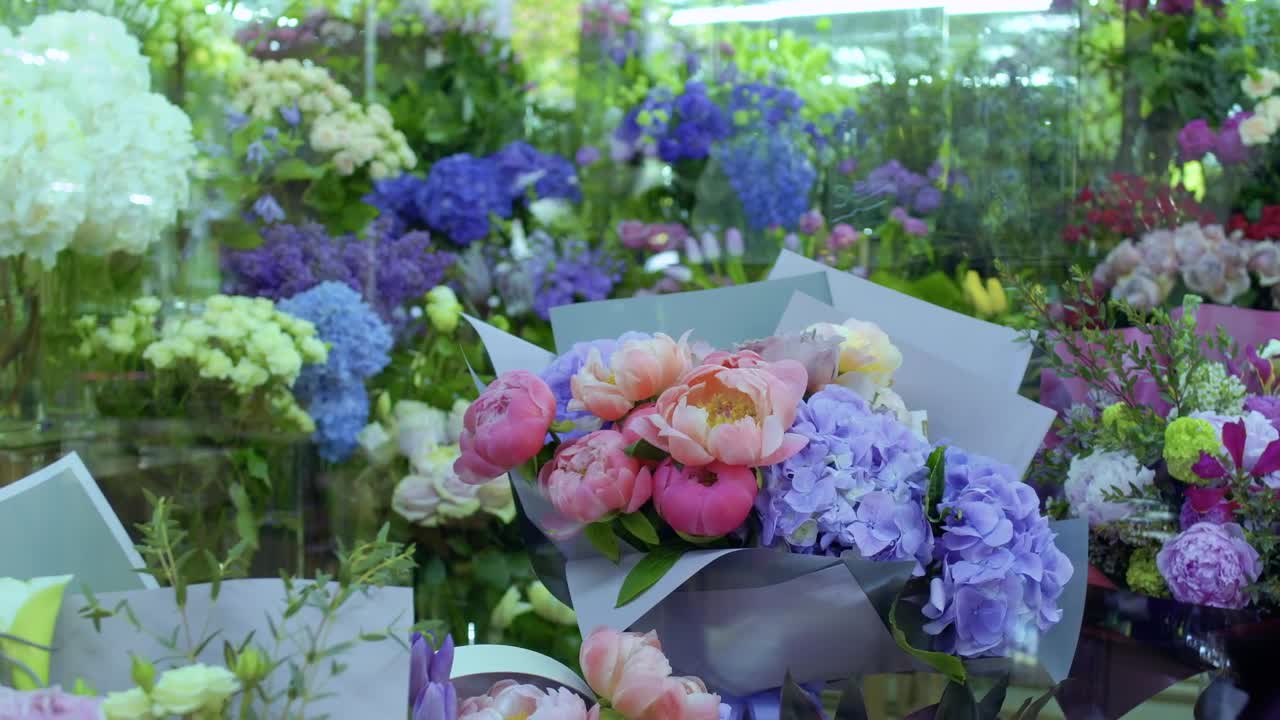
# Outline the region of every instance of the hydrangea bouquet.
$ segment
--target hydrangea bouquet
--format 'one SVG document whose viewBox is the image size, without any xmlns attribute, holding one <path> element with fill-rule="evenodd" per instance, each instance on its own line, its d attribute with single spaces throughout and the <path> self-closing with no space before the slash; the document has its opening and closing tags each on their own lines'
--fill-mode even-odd
<svg viewBox="0 0 1280 720">
<path fill-rule="evenodd" d="M 1003 657 L 1030 648 L 1063 617 L 1062 597 L 1074 574 L 1033 489 L 1019 479 L 1052 414 L 997 384 L 894 341 L 878 326 L 794 291 L 832 297 L 826 275 L 806 276 L 720 290 L 572 306 L 551 313 L 562 355 L 553 358 L 476 322 L 500 374 L 466 413 L 455 470 L 464 481 L 482 482 L 512 471 L 522 508 L 568 559 L 562 575 L 542 579 L 570 596 L 584 629 L 600 625 L 658 630 L 672 641 L 672 662 L 730 693 L 749 694 L 779 687 L 788 668 L 801 683 L 842 678 L 857 672 L 935 667 L 962 683 L 967 672 L 960 658 Z M 928 384 L 948 375 L 990 392 L 980 419 L 933 400 Z M 777 642 L 769 661 L 742 661 L 749 647 L 722 636 L 746 625 L 774 627 L 750 642 Z M 815 598 L 812 617 L 778 625 L 777 618 L 797 595 Z M 917 302 L 832 270 L 832 283 L 890 294 L 894 303 Z M 883 642 L 882 652 L 851 658 L 850 644 Z M 958 444 L 930 443 L 925 434 L 939 429 Z M 643 330 L 587 341 L 605 328 Z M 702 320 L 703 337 L 720 348 L 695 340 L 691 329 Z M 707 613 L 711 605 L 730 609 L 722 619 Z M 985 323 L 947 313 L 945 322 Z M 732 305 L 748 311 L 733 318 L 725 310 Z M 943 312 L 911 305 L 913 313 Z"/>
</svg>

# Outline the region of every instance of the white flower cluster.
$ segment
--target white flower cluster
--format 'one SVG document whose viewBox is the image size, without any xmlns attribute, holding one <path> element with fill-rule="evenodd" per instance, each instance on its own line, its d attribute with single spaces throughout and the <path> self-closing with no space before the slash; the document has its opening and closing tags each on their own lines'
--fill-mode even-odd
<svg viewBox="0 0 1280 720">
<path fill-rule="evenodd" d="M 89 316 L 78 320 L 78 328 L 85 338 L 79 352 L 86 358 L 105 352 L 125 356 L 138 354 L 150 369 L 174 373 L 195 383 L 206 381 L 225 384 L 240 398 L 261 398 L 274 416 L 303 432 L 313 432 L 315 423 L 298 404 L 291 390 L 304 365 L 326 363 L 329 349 L 317 336 L 314 324 L 279 311 L 270 299 L 216 295 L 208 298 L 203 314 L 166 319 L 157 335 L 154 324 L 161 304 L 154 298 L 137 299 L 128 313 L 113 319 L 106 327 L 98 327 L 97 317 Z"/>
<path fill-rule="evenodd" d="M 372 178 L 378 179 L 395 176 L 416 166 L 417 160 L 403 134 L 394 128 L 390 113 L 380 104 L 362 105 L 353 101 L 350 91 L 332 79 L 327 70 L 292 59 L 262 61 L 250 60 L 240 80 L 240 89 L 233 101 L 235 108 L 258 119 L 267 120 L 283 109 L 296 108 L 310 125 L 309 141 L 314 151 L 331 156 L 339 175 L 349 175 L 366 166 Z"/>
<path fill-rule="evenodd" d="M 1127 239 L 1112 250 L 1094 272 L 1093 278 L 1100 286 L 1110 288 L 1113 299 L 1126 301 L 1138 308 L 1151 309 L 1164 303 L 1179 277 L 1192 292 L 1206 296 L 1216 303 L 1229 304 L 1252 287 L 1251 273 L 1257 276 L 1259 286 L 1270 287 L 1280 284 L 1280 247 L 1271 241 L 1245 243 L 1238 232 L 1228 236 L 1222 226 L 1188 223 L 1175 230 L 1156 230 L 1148 233 L 1137 243 Z"/>
<path fill-rule="evenodd" d="M 1109 493 L 1124 496 L 1136 493 L 1154 482 L 1154 471 L 1141 465 L 1137 458 L 1126 452 L 1106 451 L 1073 458 L 1068 471 L 1064 489 L 1074 515 L 1088 520 L 1090 527 L 1121 520 L 1131 515 L 1135 509 L 1130 502 L 1107 500 Z"/>
<path fill-rule="evenodd" d="M 189 173 L 196 155 L 188 116 L 161 96 L 149 92 L 149 69 L 136 41 L 118 20 L 89 12 L 58 12 L 39 17 L 18 35 L 0 34 L 0 257 L 26 254 L 51 267 L 58 253 L 67 248 L 99 255 L 120 251 L 141 254 L 163 234 L 189 202 Z"/>
<path fill-rule="evenodd" d="M 1245 385 L 1236 375 L 1232 374 L 1223 362 L 1204 362 L 1190 372 L 1185 368 L 1179 368 L 1178 375 L 1180 383 L 1184 389 L 1183 407 L 1191 410 L 1231 415 L 1240 414 L 1243 410 L 1243 402 L 1247 392 Z"/>
<path fill-rule="evenodd" d="M 385 464 L 394 460 L 397 454 L 409 459 L 409 473 L 396 485 L 392 500 L 393 509 L 412 523 L 427 527 L 436 527 L 467 518 L 481 511 L 489 513 L 508 523 L 515 517 L 515 508 L 510 485 L 506 475 L 479 486 L 463 483 L 453 471 L 453 465 L 460 455 L 458 438 L 462 430 L 462 422 L 469 403 L 459 399 L 449 413 L 420 402 L 400 400 L 384 422 L 372 422 L 357 436 L 361 446 L 376 464 Z"/>
<path fill-rule="evenodd" d="M 1248 146 L 1264 145 L 1270 141 L 1280 127 L 1280 96 L 1271 95 L 1280 87 L 1280 73 L 1270 69 L 1261 69 L 1256 77 L 1246 77 L 1242 82 L 1242 88 L 1249 97 L 1257 101 L 1252 116 L 1240 123 L 1239 130 L 1242 142 Z"/>
<path fill-rule="evenodd" d="M 148 718 L 177 716 L 222 717 L 222 711 L 228 700 L 242 688 L 234 673 L 223 667 L 196 664 L 165 671 L 149 690 L 137 688 L 126 691 L 108 693 L 101 708 L 107 720 L 143 720 Z"/>
</svg>

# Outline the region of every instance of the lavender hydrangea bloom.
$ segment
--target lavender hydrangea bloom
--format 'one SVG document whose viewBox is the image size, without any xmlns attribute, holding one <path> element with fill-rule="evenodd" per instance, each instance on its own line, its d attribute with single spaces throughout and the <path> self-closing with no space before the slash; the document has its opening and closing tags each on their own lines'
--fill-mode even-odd
<svg viewBox="0 0 1280 720">
<path fill-rule="evenodd" d="M 629 332 L 616 339 L 604 339 L 575 343 L 569 351 L 559 356 L 541 372 L 540 376 L 552 391 L 557 403 L 556 423 L 573 422 L 576 429 L 559 433 L 560 438 L 565 441 L 579 437 L 602 427 L 600 420 L 586 410 L 568 411 L 568 404 L 572 397 L 571 380 L 585 364 L 591 351 L 598 351 L 603 362 L 608 363 L 615 349 L 622 343 L 632 340 L 642 340 L 651 337 L 642 333 Z"/>
<path fill-rule="evenodd" d="M 809 206 L 809 196 L 818 176 L 794 133 L 768 131 L 757 133 L 742 133 L 730 140 L 716 145 L 712 155 L 719 161 L 744 209 L 749 225 L 757 230 L 778 227 L 789 230 L 794 228 Z"/>
<path fill-rule="evenodd" d="M 946 481 L 939 509 L 945 519 L 933 554 L 941 567 L 941 575 L 931 580 L 929 600 L 922 611 L 930 621 L 924 627 L 926 632 L 938 636 L 937 649 L 965 657 L 1004 656 L 1034 634 L 1048 629 L 1063 616 L 1057 601 L 1073 572 L 1070 561 L 1056 546 L 1048 521 L 1039 511 L 1039 498 L 1031 487 L 1017 479 L 1010 466 L 950 447 L 946 452 Z"/>
<path fill-rule="evenodd" d="M 442 159 L 433 165 L 425 183 L 414 196 L 417 210 L 429 227 L 442 233 L 456 245 L 465 246 L 489 236 L 490 231 L 490 214 L 508 219 L 512 213 L 511 198 L 503 188 L 496 163 L 487 158 L 477 158 L 465 152 Z"/>
<path fill-rule="evenodd" d="M 1250 396 L 1245 399 L 1244 408 L 1246 412 L 1255 412 L 1265 417 L 1276 427 L 1280 430 L 1280 397 L 1270 396 Z"/>
<path fill-rule="evenodd" d="M 390 330 L 354 290 L 338 282 L 326 282 L 278 304 L 281 311 L 314 323 L 319 337 L 330 346 L 326 365 L 305 367 L 296 384 L 295 392 L 315 420 L 317 427 L 315 438 L 322 457 L 332 462 L 340 462 L 350 456 L 356 446 L 356 436 L 367 422 L 369 402 L 363 381 L 379 372 L 389 364 L 392 341 Z"/>
<path fill-rule="evenodd" d="M 672 104 L 677 121 L 664 136 L 657 140 L 658 157 L 667 162 L 677 162 L 683 160 L 697 160 L 707 157 L 713 143 L 729 135 L 732 129 L 729 117 L 709 96 L 704 83 L 690 82 Z"/>
<path fill-rule="evenodd" d="M 890 414 L 874 411 L 855 392 L 840 386 L 828 386 L 802 403 L 791 431 L 809 439 L 805 449 L 782 463 L 763 468 L 764 485 L 755 503 L 762 520 L 763 544 L 784 543 L 797 552 L 837 555 L 854 547 L 868 557 L 883 560 L 916 560 L 922 567 L 930 561 L 932 540 L 923 511 L 923 494 L 927 443 Z"/>
<path fill-rule="evenodd" d="M 496 164 L 500 185 L 514 202 L 526 197 L 527 191 L 531 186 L 539 199 L 558 199 L 579 202 L 582 197 L 574 164 L 562 157 L 541 152 L 525 142 L 517 141 L 511 143 L 491 157 Z"/>
<path fill-rule="evenodd" d="M 602 248 L 591 248 L 584 240 L 572 239 L 558 241 L 541 231 L 530 234 L 529 241 L 532 257 L 517 263 L 513 262 L 504 265 L 507 271 L 499 273 L 498 284 L 505 301 L 514 294 L 509 291 L 513 287 L 525 287 L 532 292 L 531 310 L 542 319 L 550 319 L 550 308 L 579 301 L 594 301 L 607 299 L 621 278 L 625 265 Z"/>
</svg>

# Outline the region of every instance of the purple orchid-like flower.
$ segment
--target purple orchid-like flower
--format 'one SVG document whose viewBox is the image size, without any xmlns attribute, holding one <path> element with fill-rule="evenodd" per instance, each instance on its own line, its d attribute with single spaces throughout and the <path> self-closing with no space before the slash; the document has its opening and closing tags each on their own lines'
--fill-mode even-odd
<svg viewBox="0 0 1280 720">
<path fill-rule="evenodd" d="M 457 700 L 456 691 L 450 680 L 454 651 L 454 643 L 451 636 L 446 636 L 439 649 L 433 650 L 425 637 L 420 632 L 412 635 L 411 654 L 410 700 L 413 720 L 454 720 L 457 716 Z"/>
<path fill-rule="evenodd" d="M 1206 480 L 1218 480 L 1230 477 L 1233 471 L 1238 474 L 1244 474 L 1260 480 L 1280 469 L 1280 440 L 1271 441 L 1251 467 L 1246 468 L 1245 451 L 1247 436 L 1246 426 L 1242 419 L 1222 426 L 1222 442 L 1233 464 L 1229 470 L 1220 459 L 1206 452 L 1202 452 L 1199 461 L 1192 466 L 1192 471 L 1199 477 Z"/>
<path fill-rule="evenodd" d="M 1221 525 L 1235 521 L 1233 515 L 1238 508 L 1238 504 L 1225 498 L 1230 489 L 1224 486 L 1203 488 L 1193 486 L 1186 488 L 1186 497 L 1180 513 L 1180 527 L 1185 530 L 1200 522 L 1208 522 Z"/>
</svg>

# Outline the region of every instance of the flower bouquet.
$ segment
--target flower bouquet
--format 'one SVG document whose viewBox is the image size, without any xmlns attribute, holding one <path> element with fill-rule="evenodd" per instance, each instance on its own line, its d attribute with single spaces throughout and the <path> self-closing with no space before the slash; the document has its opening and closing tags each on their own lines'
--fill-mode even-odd
<svg viewBox="0 0 1280 720">
<path fill-rule="evenodd" d="M 1046 384 L 1048 402 L 1063 408 L 1050 447 L 1039 464 L 1039 480 L 1047 487 L 1062 483 L 1064 499 L 1057 508 L 1090 522 L 1090 586 L 1077 672 L 1098 681 L 1066 688 L 1059 700 L 1076 711 L 1116 717 L 1176 681 L 1209 669 L 1246 691 L 1249 713 L 1261 712 L 1277 701 L 1268 679 L 1255 677 L 1258 654 L 1280 629 L 1267 619 L 1280 600 L 1276 576 L 1278 507 L 1274 488 L 1280 485 L 1280 432 L 1277 428 L 1277 343 L 1237 344 L 1276 333 L 1276 314 L 1200 305 L 1197 297 L 1187 296 L 1181 313 L 1143 312 L 1117 302 L 1102 303 L 1092 321 L 1075 329 L 1051 320 L 1050 331 L 1041 341 L 1049 352 L 1051 369 L 1067 382 Z M 1223 319 L 1233 328 L 1233 336 L 1205 322 Z M 1109 329 L 1120 315 L 1131 326 L 1122 331 Z M 1032 293 L 1031 304 L 1043 308 L 1042 297 Z"/>
<path fill-rule="evenodd" d="M 961 660 L 1037 653 L 1050 679 L 1061 680 L 1075 633 L 1049 634 L 1080 597 L 1084 581 L 1058 543 L 1083 562 L 1083 527 L 1051 528 L 1033 489 L 1019 481 L 1053 415 L 1051 411 L 1019 397 L 1012 390 L 1024 350 L 983 322 L 938 309 L 835 271 L 711 291 L 566 306 L 551 312 L 559 358 L 475 321 L 500 376 L 466 412 L 457 471 L 462 479 L 480 483 L 511 470 L 523 513 L 556 549 L 532 551 L 546 586 L 572 600 L 581 627 L 658 630 L 674 666 L 740 698 L 775 693 L 788 670 L 800 684 L 932 666 L 963 684 L 967 671 Z M 925 328 L 946 322 L 954 332 L 973 326 L 1006 344 L 989 344 L 985 371 L 974 373 L 909 344 Z M 917 327 L 899 338 L 822 302 L 847 293 L 848 285 L 886 294 L 878 320 Z M 955 446 L 929 443 L 926 433 L 955 440 Z M 749 648 L 775 647 L 767 662 Z M 792 613 L 796 597 L 805 597 L 806 613 Z"/>
</svg>

